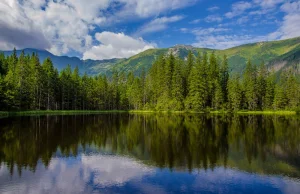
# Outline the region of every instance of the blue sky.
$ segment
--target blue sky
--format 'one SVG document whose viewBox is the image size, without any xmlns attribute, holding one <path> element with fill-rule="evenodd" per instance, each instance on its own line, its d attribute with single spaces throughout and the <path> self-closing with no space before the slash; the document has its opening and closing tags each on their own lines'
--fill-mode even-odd
<svg viewBox="0 0 300 194">
<path fill-rule="evenodd" d="M 247 43 L 290 38 L 300 36 L 300 0 L 251 0 L 247 1 L 229 0 L 131 0 L 8 0 L 1 0 L 0 5 L 0 50 L 10 50 L 14 47 L 19 49 L 26 48 L 35 48 L 47 50 L 57 55 L 77 56 L 84 59 L 101 59 L 129 57 L 150 48 L 162 48 L 169 47 L 179 44 L 186 44 L 198 47 L 205 47 L 217 49 L 224 49 Z"/>
</svg>

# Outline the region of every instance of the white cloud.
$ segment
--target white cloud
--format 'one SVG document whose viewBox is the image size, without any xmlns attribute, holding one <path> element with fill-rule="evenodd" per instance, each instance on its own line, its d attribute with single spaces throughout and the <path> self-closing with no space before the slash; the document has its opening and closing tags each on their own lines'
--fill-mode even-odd
<svg viewBox="0 0 300 194">
<path fill-rule="evenodd" d="M 266 37 L 264 36 L 260 36 L 240 35 L 206 35 L 204 36 L 197 36 L 196 38 L 197 42 L 193 44 L 193 46 L 198 47 L 210 48 L 217 49 L 225 49 L 230 48 L 244 44 L 250 43 L 259 42 L 266 40 Z"/>
<path fill-rule="evenodd" d="M 192 21 L 188 23 L 193 24 L 197 24 L 201 22 L 203 20 L 199 19 L 194 19 L 196 20 L 192 20 Z"/>
<path fill-rule="evenodd" d="M 239 18 L 236 20 L 236 23 L 240 25 L 245 23 L 249 21 L 249 20 L 248 16 L 243 16 Z"/>
<path fill-rule="evenodd" d="M 196 39 L 195 43 L 192 44 L 193 46 L 198 47 L 204 48 L 221 49 L 225 49 L 237 46 L 244 44 L 257 42 L 264 41 L 269 37 L 265 36 L 261 36 L 241 35 L 234 35 L 228 34 L 231 30 L 227 28 L 196 28 L 191 30 L 185 29 L 181 31 L 185 33 L 190 33 L 194 35 L 195 35 Z"/>
<path fill-rule="evenodd" d="M 256 4 L 259 4 L 262 8 L 266 9 L 273 8 L 277 5 L 284 2 L 286 0 L 254 0 L 252 1 Z"/>
<path fill-rule="evenodd" d="M 27 18 L 25 13 L 21 6 L 15 1 L 5 0 L 0 3 L 0 44 L 0 49 L 11 49 L 14 47 L 20 48 L 21 47 L 26 47 L 30 45 L 36 48 L 49 48 L 50 44 L 41 30 L 37 27 L 33 21 Z"/>
<path fill-rule="evenodd" d="M 134 14 L 140 17 L 147 17 L 157 15 L 168 10 L 174 10 L 188 6 L 196 2 L 198 0 L 162 0 L 117 0 L 120 2 L 125 4 L 124 9 L 123 9 L 116 15 L 125 16 L 132 15 L 133 10 Z"/>
<path fill-rule="evenodd" d="M 92 48 L 91 31 L 107 25 L 111 25 L 114 23 L 126 22 L 129 20 L 136 20 L 140 18 L 146 18 L 159 15 L 161 13 L 178 9 L 188 6 L 196 2 L 198 0 L 188 0 L 184 1 L 178 0 L 99 0 L 56 0 L 26 0 L 22 1 L 16 0 L 2 0 L 0 3 L 0 49 L 12 49 L 13 47 L 22 48 L 31 47 L 35 48 L 46 49 L 55 54 L 66 54 L 72 51 L 83 53 Z"/>
<path fill-rule="evenodd" d="M 205 20 L 205 21 L 209 23 L 214 22 L 222 22 L 223 18 L 217 15 L 210 15 L 206 17 Z"/>
<path fill-rule="evenodd" d="M 250 9 L 252 6 L 251 2 L 241 1 L 236 3 L 235 2 L 232 6 L 232 10 L 231 11 L 226 13 L 225 16 L 228 18 L 232 18 L 239 15 L 243 14 L 246 10 Z"/>
<path fill-rule="evenodd" d="M 300 25 L 297 24 L 300 24 L 300 1 L 296 1 L 294 2 L 288 2 L 282 5 L 281 8 L 282 11 L 285 12 L 285 17 L 284 15 L 283 20 L 278 30 L 270 34 L 269 37 L 279 39 L 283 39 L 296 37 L 300 36 Z"/>
<path fill-rule="evenodd" d="M 144 34 L 160 31 L 161 31 L 167 28 L 169 23 L 173 23 L 181 20 L 185 17 L 178 15 L 170 17 L 165 17 L 157 18 L 148 23 L 147 23 L 143 26 L 136 32 L 136 36 L 140 36 Z"/>
<path fill-rule="evenodd" d="M 229 31 L 229 29 L 225 28 L 198 28 L 190 30 L 191 33 L 197 36 L 200 36 L 212 34 L 217 34 L 223 32 Z"/>
<path fill-rule="evenodd" d="M 211 12 L 212 12 L 216 11 L 220 9 L 218 6 L 212 6 L 214 7 L 209 7 L 207 10 Z"/>
<path fill-rule="evenodd" d="M 96 59 L 119 58 L 127 58 L 134 55 L 146 50 L 156 47 L 156 45 L 154 44 L 145 42 L 142 38 L 138 38 L 136 39 L 126 35 L 123 33 L 103 32 L 101 33 L 96 33 L 95 38 L 96 36 L 96 40 L 100 42 L 100 44 L 96 46 L 95 46 L 83 53 L 83 59 Z"/>
<path fill-rule="evenodd" d="M 47 169 L 43 168 L 41 163 L 39 163 L 36 172 L 32 173 L 25 169 L 22 169 L 22 176 L 14 176 L 10 177 L 8 168 L 4 167 L 3 174 L 0 170 L 0 176 L 1 184 L 6 186 L 4 189 L 0 187 L 0 193 L 40 193 L 93 193 L 94 187 L 107 188 L 106 193 L 113 186 L 121 186 L 131 181 L 138 180 L 144 176 L 153 174 L 154 169 L 138 162 L 133 159 L 119 156 L 93 155 L 91 156 L 81 155 L 77 159 L 71 158 L 64 159 L 58 158 L 52 158 L 48 168 Z M 12 180 L 15 184 L 10 184 Z"/>
</svg>

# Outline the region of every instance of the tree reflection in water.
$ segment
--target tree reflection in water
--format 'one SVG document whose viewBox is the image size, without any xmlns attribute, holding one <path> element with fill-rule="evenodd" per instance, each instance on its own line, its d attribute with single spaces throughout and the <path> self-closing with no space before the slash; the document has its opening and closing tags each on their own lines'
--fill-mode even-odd
<svg viewBox="0 0 300 194">
<path fill-rule="evenodd" d="M 131 156 L 147 165 L 178 170 L 213 169 L 219 166 L 234 168 L 246 171 L 267 174 L 281 174 L 300 178 L 300 119 L 296 117 L 274 116 L 243 116 L 221 115 L 185 115 L 151 114 L 104 114 L 98 115 L 54 116 L 20 117 L 0 119 L 0 162 L 6 164 L 12 175 L 16 166 L 20 175 L 23 168 L 35 171 L 37 165 L 40 160 L 47 167 L 52 157 L 73 157 L 84 152 L 102 152 L 117 155 Z"/>
</svg>

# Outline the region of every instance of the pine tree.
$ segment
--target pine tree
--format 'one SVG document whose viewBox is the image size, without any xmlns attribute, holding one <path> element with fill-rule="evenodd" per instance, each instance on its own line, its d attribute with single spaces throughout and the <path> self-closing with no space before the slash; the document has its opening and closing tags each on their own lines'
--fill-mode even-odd
<svg viewBox="0 0 300 194">
<path fill-rule="evenodd" d="M 189 80 L 189 91 L 185 104 L 186 109 L 191 110 L 197 111 L 201 111 L 205 109 L 208 96 L 207 85 L 207 57 L 205 53 L 202 59 L 199 53 L 198 55 L 196 63 L 196 64 L 193 68 L 190 75 Z"/>
<path fill-rule="evenodd" d="M 129 104 L 127 94 L 127 83 L 126 76 L 124 72 L 122 72 L 119 77 L 119 83 L 120 99 L 120 108 L 124 110 L 127 110 L 129 106 Z M 143 103 L 146 98 L 145 95 L 146 95 L 145 92 L 145 88 L 144 84 L 145 80 L 143 78 L 142 80 L 143 98 Z M 144 76 L 143 74 L 142 76 Z"/>
<path fill-rule="evenodd" d="M 31 104 L 31 109 L 35 110 L 39 110 L 41 109 L 42 93 L 43 88 L 45 84 L 44 83 L 44 78 L 45 76 L 42 68 L 40 64 L 39 57 L 34 53 L 33 53 L 30 59 L 29 63 L 30 73 L 28 76 L 31 84 L 29 89 L 30 91 L 32 101 Z"/>
<path fill-rule="evenodd" d="M 240 79 L 238 75 L 233 75 L 231 79 L 229 79 L 228 88 L 228 96 L 229 104 L 232 110 L 237 111 L 241 109 L 242 101 L 242 91 L 240 83 Z"/>
<path fill-rule="evenodd" d="M 172 77 L 174 69 L 175 63 L 175 58 L 173 54 L 171 52 L 167 60 L 165 70 L 165 87 L 166 97 L 167 99 L 165 100 L 169 100 L 171 98 L 172 94 Z"/>
<path fill-rule="evenodd" d="M 4 93 L 5 98 L 5 102 L 9 108 L 10 109 L 16 110 L 20 108 L 20 101 L 19 88 L 20 86 L 18 77 L 17 72 L 17 66 L 18 60 L 16 52 L 16 49 L 14 49 L 13 53 L 8 59 L 8 71 L 4 79 L 6 91 Z"/>
<path fill-rule="evenodd" d="M 223 97 L 223 103 L 227 103 L 228 101 L 228 90 L 229 74 L 229 69 L 227 57 L 228 56 L 224 55 L 222 65 L 221 63 L 220 72 L 220 83 L 222 91 Z"/>
<path fill-rule="evenodd" d="M 284 85 L 285 85 L 286 90 L 286 94 L 287 100 L 288 101 L 287 108 L 291 110 L 295 110 L 299 105 L 300 94 L 299 85 L 297 82 L 296 78 L 291 68 L 286 74 L 287 77 Z"/>
<path fill-rule="evenodd" d="M 265 105 L 265 98 L 266 94 L 267 84 L 268 71 L 264 63 L 264 62 L 260 65 L 257 78 L 257 88 L 256 86 L 258 102 L 257 108 L 260 110 L 262 110 Z"/>
<path fill-rule="evenodd" d="M 117 110 L 119 107 L 119 100 L 120 96 L 119 89 L 119 74 L 118 72 L 114 72 L 113 74 L 111 88 L 111 92 L 112 94 L 111 98 L 112 106 L 112 110 Z"/>
<path fill-rule="evenodd" d="M 250 60 L 248 60 L 244 74 L 243 79 L 243 87 L 245 95 L 246 105 L 245 103 L 245 108 L 249 110 L 256 110 L 258 106 L 257 81 L 257 77 L 256 66 L 254 65 L 252 65 Z"/>
<path fill-rule="evenodd" d="M 0 75 L 6 75 L 7 71 L 8 71 L 8 67 L 7 60 L 4 54 L 5 53 L 0 53 Z"/>
<path fill-rule="evenodd" d="M 182 72 L 181 67 L 182 61 L 181 61 L 178 59 L 177 59 L 175 64 L 173 73 L 172 78 L 172 95 L 171 106 L 171 110 L 183 110 L 184 106 L 183 101 L 184 97 L 183 80 Z"/>
<path fill-rule="evenodd" d="M 50 58 L 46 58 L 42 66 L 43 71 L 45 75 L 44 79 L 46 86 L 45 84 L 44 91 L 45 101 L 44 103 L 47 110 L 53 109 L 54 105 L 54 94 L 55 90 L 54 86 L 55 82 L 55 73 L 53 64 Z"/>
<path fill-rule="evenodd" d="M 214 52 L 213 51 L 209 58 L 208 75 L 208 88 L 209 86 L 208 106 L 210 106 L 211 108 L 214 98 L 215 100 L 215 96 L 216 88 L 219 83 L 219 68 L 216 57 Z"/>
<path fill-rule="evenodd" d="M 72 109 L 74 110 L 81 109 L 79 108 L 80 106 L 80 93 L 81 79 L 79 73 L 79 69 L 77 65 L 72 74 L 72 90 L 73 90 Z"/>
<path fill-rule="evenodd" d="M 275 110 L 282 110 L 286 109 L 288 102 L 287 97 L 286 99 L 286 94 L 285 90 L 282 85 L 276 85 L 275 90 L 274 101 L 273 106 Z"/>
<path fill-rule="evenodd" d="M 218 81 L 215 86 L 215 88 L 212 104 L 212 108 L 216 110 L 218 110 L 224 108 L 224 104 L 225 104 L 223 91 L 220 83 Z"/>
<path fill-rule="evenodd" d="M 0 111 L 3 110 L 1 111 L 5 110 L 6 106 L 5 101 L 4 91 L 5 91 L 4 81 L 1 74 L 0 75 Z"/>
<path fill-rule="evenodd" d="M 67 65 L 67 67 L 61 71 L 60 75 L 61 89 L 61 98 L 60 102 L 62 110 L 69 110 L 71 109 L 71 105 L 72 87 L 72 73 L 71 66 L 69 65 Z"/>
<path fill-rule="evenodd" d="M 264 110 L 268 110 L 272 109 L 273 104 L 274 100 L 275 86 L 275 74 L 271 74 L 267 76 L 266 81 L 266 86 L 265 95 L 263 101 L 263 108 Z"/>
</svg>

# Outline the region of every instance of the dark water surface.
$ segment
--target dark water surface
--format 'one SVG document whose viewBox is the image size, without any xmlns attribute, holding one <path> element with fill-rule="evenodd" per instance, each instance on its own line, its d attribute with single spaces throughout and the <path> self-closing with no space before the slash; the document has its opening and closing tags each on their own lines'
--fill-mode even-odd
<svg viewBox="0 0 300 194">
<path fill-rule="evenodd" d="M 250 116 L 164 115 L 105 114 L 99 115 L 21 117 L 5 118 L 0 119 L 0 193 L 106 193 L 246 193 L 288 193 L 295 194 L 300 193 L 300 117 L 282 116 Z"/>
</svg>

